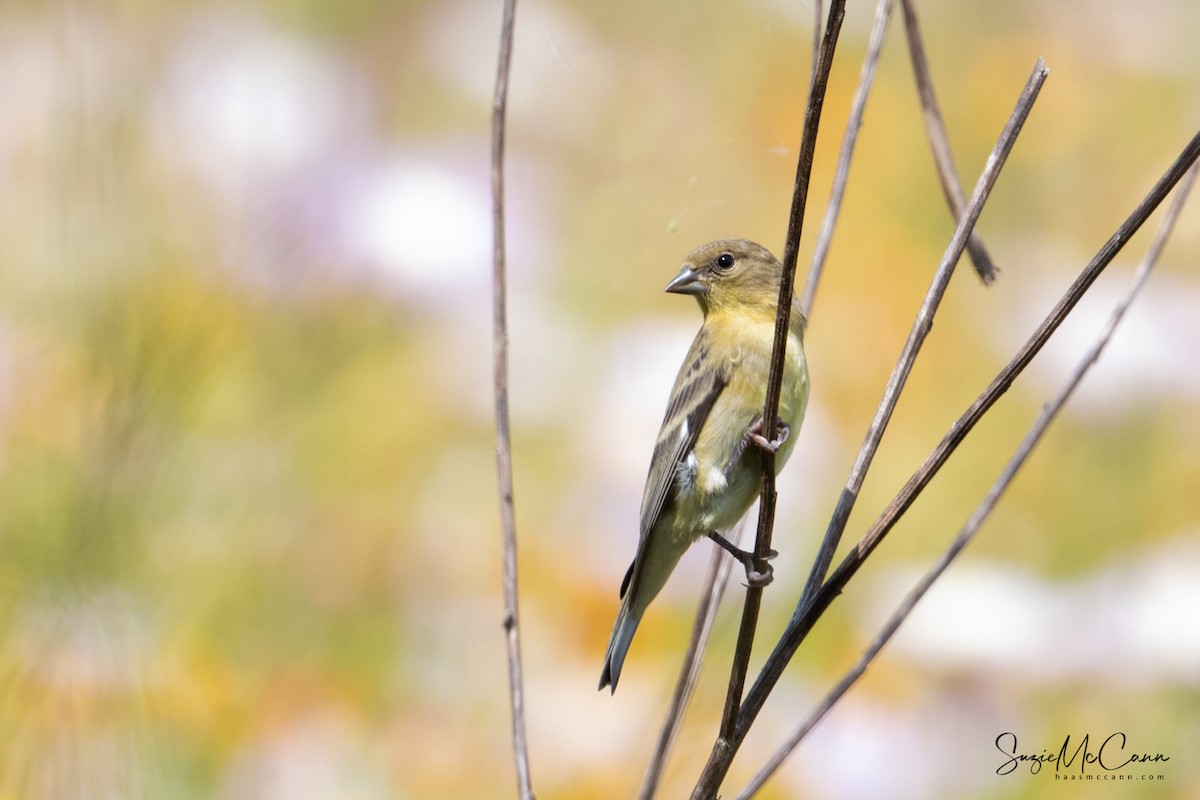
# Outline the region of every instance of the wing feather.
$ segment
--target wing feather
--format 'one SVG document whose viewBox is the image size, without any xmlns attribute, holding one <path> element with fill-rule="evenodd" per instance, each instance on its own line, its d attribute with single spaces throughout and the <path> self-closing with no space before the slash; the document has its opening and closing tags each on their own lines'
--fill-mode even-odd
<svg viewBox="0 0 1200 800">
<path fill-rule="evenodd" d="M 641 563 L 648 536 L 664 510 L 673 499 L 680 482 L 688 480 L 688 460 L 700 432 L 717 399 L 729 381 L 726 371 L 709 359 L 709 343 L 706 331 L 702 328 L 695 338 L 681 368 L 656 441 L 642 503 L 639 545 L 635 558 L 622 583 L 620 591 L 622 598 L 636 577 L 637 566 Z"/>
</svg>

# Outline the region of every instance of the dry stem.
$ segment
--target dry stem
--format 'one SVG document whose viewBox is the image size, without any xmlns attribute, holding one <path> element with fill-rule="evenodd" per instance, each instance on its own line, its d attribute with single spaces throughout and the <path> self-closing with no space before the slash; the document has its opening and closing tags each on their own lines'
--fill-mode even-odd
<svg viewBox="0 0 1200 800">
<path fill-rule="evenodd" d="M 523 800 L 530 800 L 534 797 L 531 783 L 524 715 L 524 701 L 518 606 L 517 543 L 514 508 L 509 411 L 506 254 L 504 206 L 504 148 L 508 82 L 510 71 L 516 0 L 505 0 L 500 47 L 493 103 L 491 160 L 493 203 L 493 342 L 497 477 L 502 532 L 504 613 L 503 624 L 506 646 L 514 755 L 519 794 Z"/>
</svg>

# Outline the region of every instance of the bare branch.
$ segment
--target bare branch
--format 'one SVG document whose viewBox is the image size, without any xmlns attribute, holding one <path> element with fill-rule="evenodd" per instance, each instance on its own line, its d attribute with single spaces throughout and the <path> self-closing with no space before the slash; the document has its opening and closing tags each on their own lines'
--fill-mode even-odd
<svg viewBox="0 0 1200 800">
<path fill-rule="evenodd" d="M 1097 278 L 1200 156 L 1200 133 L 1197 133 L 1144 199 L 1103 246 L 1011 361 L 951 427 L 939 444 L 811 600 L 798 607 L 773 652 L 768 658 L 756 682 L 747 695 L 737 726 L 738 742 L 743 737 L 794 653 L 817 620 L 895 523 L 978 422 L 1036 355 Z"/>
<path fill-rule="evenodd" d="M 837 41 L 844 16 L 844 0 L 833 0 L 808 98 L 783 259 L 783 271 L 777 303 L 777 314 L 771 363 L 765 395 L 762 430 L 774 432 L 777 423 L 799 245 L 821 114 Z M 731 736 L 741 699 L 761 603 L 762 586 L 748 585 L 721 728 L 721 739 Z M 763 472 L 758 524 L 754 554 L 755 569 L 766 572 L 775 514 L 775 455 L 765 450 L 762 454 Z"/>
<path fill-rule="evenodd" d="M 811 58 L 810 81 L 810 89 L 812 81 L 815 79 L 817 73 L 823 27 L 824 16 L 823 9 L 823 0 L 813 0 L 812 54 Z"/>
<path fill-rule="evenodd" d="M 963 216 L 965 200 L 950 145 L 947 131 L 933 87 L 922 38 L 912 0 L 902 0 L 907 40 L 926 130 L 933 154 L 939 180 L 948 203 L 956 220 Z M 973 232 L 967 244 L 967 248 L 977 273 L 985 284 L 993 283 L 998 270 L 977 234 Z"/>
<path fill-rule="evenodd" d="M 732 561 L 724 558 L 719 549 L 714 549 L 713 561 L 705 581 L 701 601 L 693 627 L 693 632 L 662 731 L 642 786 L 640 797 L 644 800 L 653 797 L 661 778 L 661 771 L 679 727 L 699 671 L 713 619 L 723 595 Z M 823 0 L 815 0 L 814 7 L 810 92 L 818 76 L 823 24 Z M 739 701 L 745 675 L 744 668 L 738 683 L 736 697 L 731 693 L 730 697 Z M 736 707 L 732 701 L 727 704 L 728 720 L 732 722 Z M 810 297 L 803 309 L 806 316 L 812 301 Z M 742 530 L 740 523 L 737 531 L 740 538 Z M 793 203 L 798 202 L 794 193 Z"/>
<path fill-rule="evenodd" d="M 497 477 L 503 544 L 503 562 L 504 628 L 506 645 L 515 765 L 519 792 L 522 800 L 532 800 L 533 794 L 530 775 L 524 715 L 524 701 L 518 606 L 517 545 L 513 491 L 508 385 L 507 291 L 504 203 L 504 152 L 508 81 L 510 72 L 516 0 L 505 0 L 493 105 L 492 130 L 493 254 L 493 342 Z"/>
<path fill-rule="evenodd" d="M 840 497 L 802 595 L 800 606 L 813 596 L 824 579 L 870 465 L 921 347 L 932 326 L 932 321 L 962 252 L 967 237 L 973 227 L 1048 73 L 1043 61 L 1039 58 L 973 192 L 972 197 L 939 266 L 912 327 L 908 339 L 896 364 L 843 492 Z"/>
<path fill-rule="evenodd" d="M 859 679 L 928 591 L 965 547 L 970 543 L 1051 423 L 1068 400 L 1086 373 L 1099 357 L 1129 307 L 1144 285 L 1172 231 L 1197 175 L 1197 168 L 1193 167 L 1180 185 L 1170 207 L 1126 294 L 1114 308 L 1110 317 L 1056 398 L 1045 407 L 990 490 L 944 553 L 907 595 L 859 659 L 776 752 L 739 796 L 737 800 L 747 800 L 762 787 L 812 729 Z"/>
<path fill-rule="evenodd" d="M 811 309 L 836 225 L 849 176 L 849 169 L 859 131 L 862 125 L 867 100 L 874 81 L 874 77 L 894 5 L 896 0 L 879 0 L 858 85 L 844 133 L 830 198 L 816 243 L 813 256 L 801 301 L 801 308 L 806 317 L 811 320 Z"/>
<path fill-rule="evenodd" d="M 810 85 L 783 258 L 772 354 L 761 424 L 762 430 L 774 432 L 777 423 L 799 245 L 820 120 L 836 45 L 844 16 L 844 0 L 832 0 Z M 742 695 L 761 604 L 762 586 L 748 585 L 720 730 L 709 760 L 693 792 L 693 798 L 713 798 L 728 766 L 726 755 L 733 756 L 728 744 L 733 734 Z M 762 455 L 763 472 L 754 558 L 755 569 L 766 571 L 771 541 L 776 503 L 774 454 L 765 450 Z"/>
</svg>

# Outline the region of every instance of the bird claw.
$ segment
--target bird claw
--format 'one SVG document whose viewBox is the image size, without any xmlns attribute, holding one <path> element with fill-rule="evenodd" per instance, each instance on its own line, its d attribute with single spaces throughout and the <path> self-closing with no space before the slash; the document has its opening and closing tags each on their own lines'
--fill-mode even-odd
<svg viewBox="0 0 1200 800">
<path fill-rule="evenodd" d="M 760 416 L 747 431 L 746 440 L 771 453 L 776 453 L 779 449 L 789 438 L 791 429 L 786 423 L 778 422 L 777 426 L 778 436 L 773 440 L 769 440 L 762 434 L 762 419 Z"/>
<path fill-rule="evenodd" d="M 761 589 L 773 582 L 773 567 L 767 564 L 767 568 L 763 573 L 753 569 L 747 569 L 746 574 L 747 582 L 747 586 Z"/>
<path fill-rule="evenodd" d="M 710 532 L 709 537 L 719 546 L 730 554 L 744 567 L 748 586 L 756 588 L 762 588 L 770 584 L 773 580 L 773 566 L 766 562 L 764 570 L 759 571 L 754 563 L 754 554 L 734 545 L 717 532 Z M 778 552 L 771 548 L 763 560 L 768 561 L 778 556 Z"/>
<path fill-rule="evenodd" d="M 762 420 L 760 416 L 745 432 L 741 440 L 735 448 L 724 470 L 727 475 L 731 473 L 745 452 L 748 446 L 752 444 L 761 449 L 775 454 L 790 436 L 790 426 L 780 421 L 777 426 L 778 438 L 774 440 L 768 440 L 762 433 Z"/>
</svg>

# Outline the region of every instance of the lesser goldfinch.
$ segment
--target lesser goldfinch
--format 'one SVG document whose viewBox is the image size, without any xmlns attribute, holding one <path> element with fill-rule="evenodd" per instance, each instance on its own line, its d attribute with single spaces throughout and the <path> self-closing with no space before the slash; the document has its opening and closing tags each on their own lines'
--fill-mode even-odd
<svg viewBox="0 0 1200 800">
<path fill-rule="evenodd" d="M 751 581 L 765 582 L 770 576 L 754 573 L 749 554 L 737 550 L 718 534 L 736 524 L 756 498 L 761 485 L 763 446 L 776 451 L 776 473 L 787 462 L 796 438 L 788 434 L 800 426 L 808 397 L 809 377 L 802 346 L 805 318 L 794 301 L 791 312 L 779 412 L 780 425 L 773 438 L 760 431 L 772 348 L 782 267 L 779 261 L 763 246 L 743 239 L 723 239 L 703 245 L 689 253 L 678 275 L 665 287 L 667 292 L 694 295 L 705 317 L 677 376 L 654 449 L 641 508 L 640 537 L 636 555 L 619 589 L 622 601 L 609 642 L 599 688 L 616 687 L 626 654 L 644 611 L 663 586 L 685 550 L 700 537 L 708 536 L 740 558 Z"/>
</svg>

